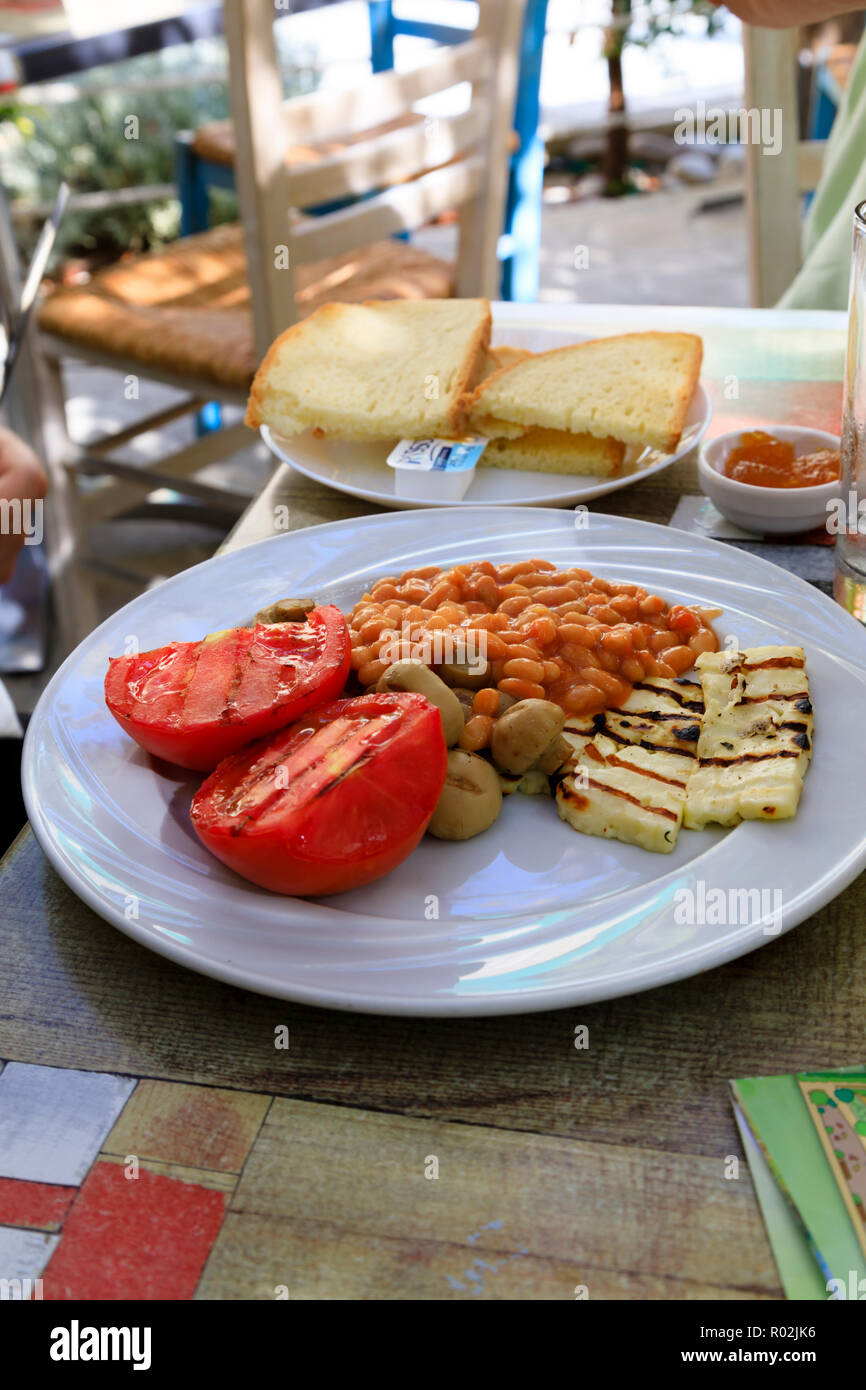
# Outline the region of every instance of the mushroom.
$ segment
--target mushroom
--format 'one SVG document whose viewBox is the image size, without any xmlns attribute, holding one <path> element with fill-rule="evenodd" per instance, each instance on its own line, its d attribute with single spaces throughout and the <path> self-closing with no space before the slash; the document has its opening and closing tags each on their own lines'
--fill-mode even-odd
<svg viewBox="0 0 866 1390">
<path fill-rule="evenodd" d="M 415 658 L 400 661 L 387 668 L 380 679 L 379 684 L 383 690 L 411 691 L 422 695 L 439 709 L 446 746 L 450 747 L 457 742 L 464 729 L 464 717 L 463 708 L 457 697 L 423 661 Z"/>
<path fill-rule="evenodd" d="M 505 773 L 522 774 L 538 763 L 561 733 L 565 720 L 564 711 L 554 703 L 539 699 L 525 699 L 511 706 L 494 725 L 491 741 L 491 752 L 496 766 Z"/>
<path fill-rule="evenodd" d="M 316 607 L 315 599 L 308 597 L 282 599 L 260 610 L 256 615 L 254 620 L 254 624 L 278 624 L 305 621 L 310 611 Z"/>
<path fill-rule="evenodd" d="M 462 749 L 453 749 L 448 753 L 446 780 L 428 829 L 429 834 L 444 840 L 463 840 L 471 838 L 487 829 L 498 817 L 502 804 L 502 793 L 498 775 L 493 767 L 485 758 Z"/>
<path fill-rule="evenodd" d="M 457 661 L 441 663 L 437 668 L 440 678 L 449 686 L 457 686 L 475 691 L 491 684 L 492 669 L 490 663 L 485 660 L 472 660 L 468 661 Z"/>
</svg>

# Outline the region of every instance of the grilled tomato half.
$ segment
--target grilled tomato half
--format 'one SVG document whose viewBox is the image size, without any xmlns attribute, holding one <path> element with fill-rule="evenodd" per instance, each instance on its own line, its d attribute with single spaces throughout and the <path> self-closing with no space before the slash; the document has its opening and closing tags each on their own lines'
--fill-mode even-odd
<svg viewBox="0 0 866 1390">
<path fill-rule="evenodd" d="M 335 606 L 314 607 L 306 621 L 231 629 L 212 634 L 197 642 L 176 642 L 148 652 L 111 659 L 105 681 L 105 698 L 109 709 L 124 731 L 151 754 L 189 769 L 210 771 L 223 759 L 254 740 L 286 727 L 311 707 L 332 700 L 341 693 L 348 675 L 351 649 L 345 619 Z"/>
<path fill-rule="evenodd" d="M 416 848 L 431 818 L 446 778 L 446 752 L 439 710 L 418 693 L 384 693 L 337 701 L 319 708 L 289 728 L 256 743 L 223 761 L 203 784 L 191 804 L 192 823 L 203 844 L 226 865 L 253 882 L 273 891 L 299 896 L 332 894 L 360 887 L 390 872 Z"/>
</svg>

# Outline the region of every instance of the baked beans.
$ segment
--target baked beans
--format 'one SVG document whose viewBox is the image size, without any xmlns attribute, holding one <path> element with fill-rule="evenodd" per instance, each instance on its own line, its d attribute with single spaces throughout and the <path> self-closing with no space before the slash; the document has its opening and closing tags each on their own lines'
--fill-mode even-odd
<svg viewBox="0 0 866 1390">
<path fill-rule="evenodd" d="M 475 692 L 460 746 L 472 750 L 489 746 L 501 695 L 514 699 L 543 698 L 558 704 L 570 714 L 591 715 L 624 703 L 634 685 L 649 676 L 677 677 L 692 667 L 698 654 L 719 649 L 710 621 L 721 611 L 672 605 L 636 584 L 607 582 L 578 567 L 560 571 L 549 561 L 535 559 L 496 566 L 490 561 L 472 561 L 444 571 L 433 565 L 380 579 L 365 593 L 347 618 L 352 646 L 351 663 L 360 685 L 371 689 L 391 662 L 417 656 L 435 669 L 445 662 L 486 663 L 486 684 Z"/>
</svg>

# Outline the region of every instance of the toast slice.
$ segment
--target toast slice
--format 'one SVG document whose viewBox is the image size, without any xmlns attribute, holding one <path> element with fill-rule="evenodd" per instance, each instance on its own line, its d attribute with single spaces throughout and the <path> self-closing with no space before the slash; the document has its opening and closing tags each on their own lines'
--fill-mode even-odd
<svg viewBox="0 0 866 1390">
<path fill-rule="evenodd" d="M 487 419 L 511 421 L 515 424 L 592 435 L 670 452 L 679 442 L 703 360 L 701 338 L 687 333 L 646 332 L 596 339 L 545 352 L 505 366 L 479 384 L 472 398 L 470 425 L 480 430 Z"/>
<path fill-rule="evenodd" d="M 480 415 L 473 419 L 473 427 L 491 440 L 479 460 L 479 466 L 504 468 L 579 476 L 612 476 L 621 469 L 625 454 L 625 445 L 613 439 L 600 440 L 589 434 L 574 435 L 565 431 L 532 428 L 504 419 Z M 485 379 L 496 371 L 533 357 L 529 350 L 505 345 L 489 349 Z"/>
<path fill-rule="evenodd" d="M 491 328 L 490 306 L 486 299 L 369 301 L 361 304 L 328 303 L 284 332 L 270 347 L 252 382 L 245 422 L 253 428 L 266 424 L 280 434 L 292 436 L 313 427 L 332 437 L 353 440 L 452 437 L 465 430 L 468 397 L 484 372 Z"/>
<path fill-rule="evenodd" d="M 728 826 L 750 819 L 781 820 L 795 816 L 811 756 L 814 720 L 805 668 L 805 653 L 801 647 L 767 646 L 734 653 L 726 651 L 702 654 L 696 663 L 706 702 L 706 711 L 697 748 L 697 766 L 689 785 L 685 817 L 687 827 L 699 829 L 712 822 Z"/>
</svg>

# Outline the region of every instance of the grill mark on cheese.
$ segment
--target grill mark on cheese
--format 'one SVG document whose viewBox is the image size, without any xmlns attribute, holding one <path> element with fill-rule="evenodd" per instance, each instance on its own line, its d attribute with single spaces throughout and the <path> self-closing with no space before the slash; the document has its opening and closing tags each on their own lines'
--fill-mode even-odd
<svg viewBox="0 0 866 1390">
<path fill-rule="evenodd" d="M 691 700 L 684 697 L 680 692 L 672 690 L 667 687 L 653 686 L 643 682 L 639 682 L 632 686 L 634 690 L 646 691 L 657 696 L 660 694 L 668 696 L 683 708 L 699 713 L 703 713 L 704 705 L 703 700 Z M 696 691 L 699 687 L 692 686 Z M 637 711 L 624 711 L 628 713 Z"/>
<path fill-rule="evenodd" d="M 663 807 L 647 806 L 636 797 L 620 789 L 605 785 L 587 776 L 585 785 L 613 796 L 617 796 L 631 803 L 650 814 L 658 815 L 675 822 L 679 820 L 678 814 Z M 586 809 L 589 804 L 588 800 L 580 792 L 572 791 L 565 781 L 562 785 L 562 793 L 568 800 L 573 801 L 577 809 Z"/>
<path fill-rule="evenodd" d="M 775 700 L 781 702 L 790 702 L 795 703 L 803 701 L 809 708 L 801 708 L 798 703 L 799 712 L 808 714 L 813 712 L 808 690 L 790 694 L 778 691 L 774 691 L 763 695 L 743 695 L 738 703 L 743 704 L 752 704 Z"/>
<path fill-rule="evenodd" d="M 748 672 L 769 669 L 803 669 L 806 661 L 802 658 L 785 656 L 785 657 L 769 658 L 760 662 L 752 663 L 742 663 L 737 669 L 742 672 Z"/>
<path fill-rule="evenodd" d="M 613 766 L 623 768 L 639 776 L 644 777 L 682 789 L 686 787 L 687 783 L 674 778 L 667 777 L 661 774 L 633 764 L 612 754 L 605 760 L 608 766 Z"/>
<path fill-rule="evenodd" d="M 652 723 L 676 720 L 682 723 L 686 716 L 679 711 L 667 712 L 652 710 L 626 711 L 614 710 L 610 713 L 618 714 L 622 713 L 637 721 L 644 720 Z M 628 726 L 623 719 L 624 728 Z M 690 725 L 687 727 L 699 727 L 696 725 Z"/>
<path fill-rule="evenodd" d="M 698 760 L 700 766 L 730 766 L 745 762 L 755 762 L 785 758 L 800 758 L 800 750 L 784 749 L 767 753 L 743 753 L 734 758 L 712 757 L 703 757 Z"/>
<path fill-rule="evenodd" d="M 649 751 L 663 751 L 694 759 L 695 751 L 665 744 L 656 744 L 643 740 L 636 741 L 627 739 L 607 725 L 604 713 L 595 717 L 595 730 L 622 746 L 641 747 Z"/>
</svg>

